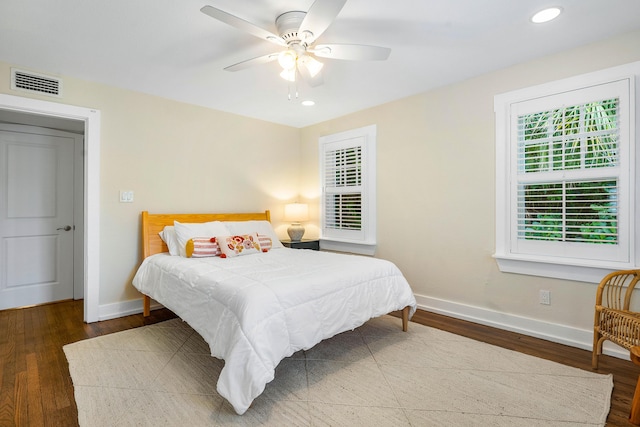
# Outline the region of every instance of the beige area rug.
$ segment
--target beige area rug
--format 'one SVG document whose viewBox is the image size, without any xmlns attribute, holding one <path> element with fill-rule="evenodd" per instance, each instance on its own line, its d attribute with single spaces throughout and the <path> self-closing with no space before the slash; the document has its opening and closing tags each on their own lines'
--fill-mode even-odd
<svg viewBox="0 0 640 427">
<path fill-rule="evenodd" d="M 292 426 L 566 426 L 604 425 L 610 406 L 612 376 L 592 373 L 486 344 L 411 322 L 408 333 L 402 333 L 399 319 L 385 316 L 371 321 L 354 331 L 344 333 L 284 360 L 278 366 L 275 378 L 244 415 L 237 416 L 232 408 L 216 391 L 216 383 L 223 362 L 210 356 L 208 346 L 197 333 L 179 319 L 70 344 L 64 347 L 73 381 L 81 426 L 253 426 L 257 425 Z"/>
</svg>

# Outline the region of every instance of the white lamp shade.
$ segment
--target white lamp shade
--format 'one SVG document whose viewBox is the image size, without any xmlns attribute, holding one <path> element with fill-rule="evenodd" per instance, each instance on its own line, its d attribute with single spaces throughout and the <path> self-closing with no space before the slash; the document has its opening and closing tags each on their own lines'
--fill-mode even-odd
<svg viewBox="0 0 640 427">
<path fill-rule="evenodd" d="M 280 76 L 284 79 L 291 82 L 295 82 L 296 70 L 295 68 L 290 70 L 284 69 L 280 74 Z"/>
<path fill-rule="evenodd" d="M 316 76 L 323 68 L 323 64 L 312 57 L 308 55 L 304 55 L 298 58 L 298 63 L 306 68 L 312 78 Z"/>
<path fill-rule="evenodd" d="M 295 69 L 297 57 L 296 53 L 290 50 L 282 51 L 278 56 L 278 61 L 281 67 L 285 70 L 291 70 Z"/>
<path fill-rule="evenodd" d="M 284 212 L 284 216 L 286 221 L 292 222 L 296 222 L 307 221 L 309 217 L 308 210 L 308 205 L 301 203 L 293 203 L 285 205 Z"/>
</svg>

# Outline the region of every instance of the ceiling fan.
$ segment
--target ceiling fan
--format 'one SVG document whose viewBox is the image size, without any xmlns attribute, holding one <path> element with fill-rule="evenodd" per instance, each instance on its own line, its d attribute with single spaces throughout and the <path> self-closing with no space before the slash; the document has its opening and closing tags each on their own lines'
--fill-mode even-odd
<svg viewBox="0 0 640 427">
<path fill-rule="evenodd" d="M 202 12 L 220 21 L 282 47 L 280 51 L 243 61 L 223 68 L 228 71 L 236 71 L 248 68 L 252 66 L 277 60 L 283 69 L 280 76 L 286 80 L 295 82 L 298 74 L 311 86 L 317 86 L 323 82 L 320 71 L 324 65 L 315 57 L 345 60 L 386 60 L 389 56 L 391 49 L 383 47 L 351 44 L 314 44 L 317 40 L 331 24 L 348 0 L 316 0 L 307 12 L 299 11 L 289 11 L 278 16 L 275 20 L 276 34 L 224 11 L 207 5 L 201 8 Z"/>
</svg>

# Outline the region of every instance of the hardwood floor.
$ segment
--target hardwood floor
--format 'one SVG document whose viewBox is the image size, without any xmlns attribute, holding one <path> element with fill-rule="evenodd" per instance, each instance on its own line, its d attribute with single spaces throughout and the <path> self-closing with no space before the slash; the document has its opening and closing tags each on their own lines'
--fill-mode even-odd
<svg viewBox="0 0 640 427">
<path fill-rule="evenodd" d="M 88 338 L 133 328 L 166 320 L 176 316 L 168 310 L 155 310 L 150 317 L 145 319 L 140 314 L 108 321 L 87 324 L 83 322 L 83 301 L 68 301 L 23 309 L 0 311 L 0 427 L 19 426 L 78 426 L 77 411 L 73 395 L 73 388 L 66 359 L 62 347 L 67 344 Z"/>
<path fill-rule="evenodd" d="M 89 324 L 83 322 L 83 301 L 67 301 L 24 309 L 0 311 L 0 427 L 21 426 L 77 426 L 77 410 L 73 395 L 73 387 L 62 347 L 66 344 L 88 338 L 160 322 L 176 316 L 168 310 L 155 310 L 146 320 L 141 314 Z M 590 352 L 510 332 L 500 330 L 419 310 L 412 320 L 427 325 L 499 346 L 590 371 L 591 356 Z M 614 387 L 610 411 L 607 421 L 607 426 L 629 426 L 628 417 L 631 401 L 640 369 L 629 361 L 603 356 L 600 363 L 599 373 L 614 373 Z"/>
</svg>

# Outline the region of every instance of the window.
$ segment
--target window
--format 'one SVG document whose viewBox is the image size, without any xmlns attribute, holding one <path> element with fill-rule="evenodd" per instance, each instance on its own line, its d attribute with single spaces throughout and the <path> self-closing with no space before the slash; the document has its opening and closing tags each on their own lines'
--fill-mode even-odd
<svg viewBox="0 0 640 427">
<path fill-rule="evenodd" d="M 496 122 L 496 258 L 501 271 L 596 282 L 607 272 L 615 269 L 632 268 L 638 263 L 635 249 L 638 245 L 634 217 L 637 197 L 634 178 L 637 164 L 635 149 L 635 75 L 640 73 L 639 63 L 496 96 L 495 100 Z"/>
<path fill-rule="evenodd" d="M 376 126 L 369 126 L 362 128 L 322 137 L 319 142 L 320 154 L 320 166 L 322 187 L 321 206 L 321 235 L 322 247 L 326 249 L 352 252 L 373 255 L 376 242 L 375 204 Z"/>
</svg>

